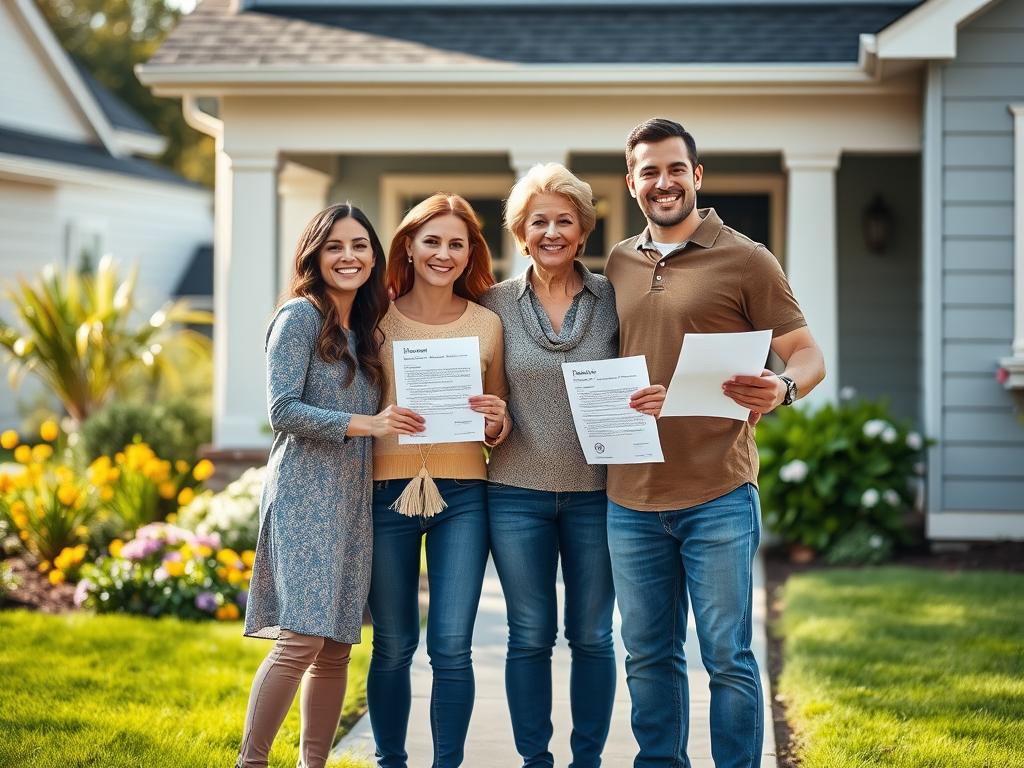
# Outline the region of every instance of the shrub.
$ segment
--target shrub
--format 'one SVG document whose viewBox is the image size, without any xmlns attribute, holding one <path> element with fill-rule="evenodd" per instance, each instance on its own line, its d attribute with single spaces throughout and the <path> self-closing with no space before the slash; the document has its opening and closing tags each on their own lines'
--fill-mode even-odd
<svg viewBox="0 0 1024 768">
<path fill-rule="evenodd" d="M 865 521 L 859 521 L 847 532 L 835 540 L 826 553 L 824 558 L 827 563 L 835 565 L 848 563 L 859 564 L 877 564 L 888 560 L 892 553 L 893 540 Z"/>
<path fill-rule="evenodd" d="M 775 415 L 760 422 L 755 433 L 761 462 L 759 485 L 766 528 L 780 534 L 785 541 L 824 550 L 861 522 L 867 523 L 876 534 L 888 540 L 907 536 L 902 514 L 913 503 L 915 474 L 923 474 L 921 451 L 926 442 L 907 422 L 891 418 L 886 403 L 861 400 L 837 406 L 828 403 L 820 409 L 798 408 L 778 409 Z"/>
<path fill-rule="evenodd" d="M 124 543 L 119 540 L 111 542 L 108 555 L 81 567 L 82 579 L 76 588 L 75 603 L 99 613 L 122 612 L 152 616 L 172 615 L 187 619 L 206 619 L 235 620 L 243 614 L 247 599 L 254 553 L 250 550 L 239 553 L 227 548 L 221 549 L 219 537 L 198 535 L 167 523 L 155 523 L 140 528 L 131 541 Z"/>
<path fill-rule="evenodd" d="M 134 442 L 143 442 L 151 446 L 156 454 L 167 460 L 194 463 L 200 445 L 211 441 L 211 426 L 208 418 L 187 400 L 174 400 L 164 403 L 113 402 L 98 411 L 81 425 L 75 450 L 82 464 L 87 465 L 101 456 L 113 456 Z"/>
<path fill-rule="evenodd" d="M 177 524 L 201 534 L 218 534 L 225 546 L 235 549 L 255 549 L 259 531 L 259 507 L 266 471 L 265 467 L 248 469 L 240 478 L 227 486 L 223 492 L 216 494 L 208 491 L 197 496 L 178 512 Z"/>
</svg>

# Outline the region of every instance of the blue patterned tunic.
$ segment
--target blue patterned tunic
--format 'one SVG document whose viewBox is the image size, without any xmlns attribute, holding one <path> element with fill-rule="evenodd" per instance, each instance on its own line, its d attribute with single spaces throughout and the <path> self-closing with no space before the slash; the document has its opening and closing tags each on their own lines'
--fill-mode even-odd
<svg viewBox="0 0 1024 768">
<path fill-rule="evenodd" d="M 321 314 L 306 299 L 292 299 L 278 310 L 267 333 L 269 415 L 275 435 L 260 507 L 260 529 L 246 613 L 245 635 L 276 639 L 282 629 L 345 643 L 359 643 L 363 609 L 368 591 L 372 551 L 371 485 L 372 479 L 371 438 L 344 436 L 352 414 L 376 414 L 379 403 L 379 388 L 371 385 L 360 369 L 350 387 L 343 387 L 346 363 L 326 364 L 316 353 L 315 346 L 322 322 Z"/>
</svg>

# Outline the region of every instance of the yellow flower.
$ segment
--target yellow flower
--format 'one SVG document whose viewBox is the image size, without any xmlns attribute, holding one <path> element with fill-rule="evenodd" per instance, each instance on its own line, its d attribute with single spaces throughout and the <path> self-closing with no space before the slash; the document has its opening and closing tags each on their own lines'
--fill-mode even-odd
<svg viewBox="0 0 1024 768">
<path fill-rule="evenodd" d="M 48 442 L 52 442 L 56 440 L 59 434 L 59 429 L 57 424 L 52 421 L 45 421 L 40 428 L 40 435 L 43 440 Z"/>
<path fill-rule="evenodd" d="M 100 489 L 100 495 L 102 500 L 107 501 L 113 498 L 115 494 L 114 489 L 110 485 L 104 486 Z"/>
<path fill-rule="evenodd" d="M 90 465 L 89 469 L 91 472 L 102 471 L 108 471 L 111 467 L 111 459 L 106 456 L 98 456 Z"/>
<path fill-rule="evenodd" d="M 176 484 L 170 481 L 160 482 L 158 488 L 158 492 L 161 498 L 166 499 L 171 499 L 175 498 L 177 491 Z"/>
<path fill-rule="evenodd" d="M 108 548 L 110 554 L 114 557 L 119 557 L 122 549 L 124 545 L 123 541 L 119 539 L 114 539 L 109 543 Z"/>
<path fill-rule="evenodd" d="M 22 530 L 19 532 L 19 536 L 23 541 L 27 541 L 29 538 L 29 534 L 26 530 Z"/>
<path fill-rule="evenodd" d="M 218 577 L 222 580 L 226 580 L 228 575 L 228 569 L 224 567 L 221 567 L 216 570 Z"/>
<path fill-rule="evenodd" d="M 14 457 L 17 462 L 24 464 L 28 464 L 32 458 L 32 449 L 26 445 L 18 445 L 14 452 Z"/>
<path fill-rule="evenodd" d="M 229 569 L 227 581 L 232 585 L 236 585 L 240 583 L 243 579 L 243 572 L 236 569 Z"/>
<path fill-rule="evenodd" d="M 185 487 L 178 493 L 177 500 L 179 506 L 186 506 L 192 502 L 195 495 L 193 489 L 189 487 Z"/>
<path fill-rule="evenodd" d="M 208 459 L 203 459 L 195 466 L 192 473 L 194 478 L 198 481 L 203 481 L 209 478 L 215 471 L 214 465 Z"/>
<path fill-rule="evenodd" d="M 44 472 L 44 468 L 41 464 L 33 463 L 26 466 L 26 473 L 32 480 L 37 480 L 43 476 Z"/>
<path fill-rule="evenodd" d="M 38 462 L 43 462 L 53 456 L 53 449 L 50 445 L 44 444 L 40 444 L 31 449 L 31 454 L 33 459 Z"/>
<path fill-rule="evenodd" d="M 179 460 L 174 465 L 175 469 L 178 474 L 183 474 L 187 473 L 189 469 L 189 463 L 183 460 Z"/>
<path fill-rule="evenodd" d="M 37 568 L 40 573 L 45 573 L 51 569 L 51 563 L 47 560 L 43 560 L 38 564 Z"/>
<path fill-rule="evenodd" d="M 242 573 L 242 580 L 246 582 L 251 580 L 252 575 L 252 571 L 251 570 L 247 570 Z"/>
<path fill-rule="evenodd" d="M 177 513 L 169 513 L 165 519 L 166 522 L 173 525 L 177 524 Z"/>
<path fill-rule="evenodd" d="M 75 528 L 75 535 L 81 538 L 83 538 L 87 536 L 89 532 L 88 526 L 80 525 Z M 85 545 L 78 545 L 81 546 Z"/>
<path fill-rule="evenodd" d="M 10 511 L 12 515 L 23 514 L 28 510 L 24 502 L 20 500 L 17 500 L 10 504 Z"/>
<path fill-rule="evenodd" d="M 64 583 L 66 579 L 65 574 L 60 570 L 54 570 L 49 573 L 49 580 L 52 585 L 57 586 Z"/>
<path fill-rule="evenodd" d="M 79 489 L 74 484 L 66 483 L 58 487 L 57 492 L 57 496 L 60 502 L 66 506 L 71 506 L 79 499 Z"/>
<path fill-rule="evenodd" d="M 119 452 L 115 454 L 114 459 L 116 463 L 121 464 L 125 463 L 126 457 L 123 452 Z"/>
<path fill-rule="evenodd" d="M 234 603 L 227 603 L 217 609 L 215 615 L 218 620 L 234 620 L 239 618 L 239 609 Z"/>
<path fill-rule="evenodd" d="M 8 473 L 0 473 L 0 493 L 7 493 L 15 487 L 14 481 Z"/>
<path fill-rule="evenodd" d="M 246 550 L 241 553 L 240 558 L 247 568 L 252 568 L 255 558 L 255 552 L 252 550 Z"/>
<path fill-rule="evenodd" d="M 61 483 L 70 483 L 74 481 L 74 474 L 71 469 L 62 465 L 55 468 L 54 473 L 55 478 Z"/>
<path fill-rule="evenodd" d="M 204 559 L 209 558 L 213 554 L 213 550 L 209 546 L 200 544 L 202 545 L 197 545 L 196 550 L 200 557 Z"/>
<path fill-rule="evenodd" d="M 184 544 L 179 550 L 184 560 L 192 559 L 193 555 L 192 547 L 188 544 Z"/>
<path fill-rule="evenodd" d="M 17 432 L 13 430 L 8 430 L 0 434 L 0 446 L 6 450 L 10 450 L 16 447 L 19 442 L 19 438 Z"/>
<path fill-rule="evenodd" d="M 27 517 L 24 513 L 12 513 L 12 517 L 13 521 L 18 528 L 23 532 L 27 529 L 29 521 Z"/>
<path fill-rule="evenodd" d="M 239 560 L 239 555 L 232 549 L 224 548 L 217 553 L 217 560 L 225 566 L 230 566 Z"/>
<path fill-rule="evenodd" d="M 23 471 L 14 477 L 14 484 L 16 488 L 23 489 L 27 489 L 31 487 L 34 481 L 34 477 L 27 471 Z"/>
<path fill-rule="evenodd" d="M 184 561 L 170 561 L 170 560 L 163 563 L 164 568 L 171 577 L 178 577 L 183 575 L 185 570 L 185 565 Z"/>
</svg>

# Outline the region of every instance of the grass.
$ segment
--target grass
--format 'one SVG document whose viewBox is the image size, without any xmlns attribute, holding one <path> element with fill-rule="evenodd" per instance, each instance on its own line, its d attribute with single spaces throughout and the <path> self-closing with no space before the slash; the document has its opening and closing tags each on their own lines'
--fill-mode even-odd
<svg viewBox="0 0 1024 768">
<path fill-rule="evenodd" d="M 1024 768 L 1024 575 L 992 572 L 945 573 L 937 571 L 890 567 L 873 569 L 822 571 L 789 578 L 784 591 L 784 613 L 778 628 L 785 637 L 784 668 L 777 686 L 786 706 L 802 768 Z"/>
<path fill-rule="evenodd" d="M 241 623 L 195 623 L 169 619 L 154 620 L 116 615 L 92 616 L 80 613 L 52 616 L 24 611 L 2 611 L 0 621 L 0 766 L 24 768 L 65 768 L 92 766 L 99 768 L 209 768 L 233 766 L 240 743 L 250 683 L 271 642 L 241 637 Z M 350 727 L 364 707 L 366 674 L 370 652 L 368 629 L 362 644 L 354 646 L 343 723 Z M 297 763 L 299 732 L 298 705 L 296 701 L 275 742 L 269 765 L 281 768 Z M 367 763 L 345 759 L 329 763 L 330 768 L 363 768 Z"/>
</svg>

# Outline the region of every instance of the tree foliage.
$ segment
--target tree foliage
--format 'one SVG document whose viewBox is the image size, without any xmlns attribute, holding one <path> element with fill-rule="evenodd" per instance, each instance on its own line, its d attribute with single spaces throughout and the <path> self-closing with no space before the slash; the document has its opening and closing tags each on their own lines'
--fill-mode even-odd
<svg viewBox="0 0 1024 768">
<path fill-rule="evenodd" d="M 168 149 L 159 160 L 188 178 L 213 186 L 213 140 L 191 128 L 184 122 L 180 100 L 155 97 L 148 88 L 140 83 L 134 72 L 135 65 L 146 62 L 155 52 L 166 35 L 176 24 L 182 12 L 168 5 L 167 0 L 35 0 L 58 38 L 69 52 L 105 86 L 111 90 L 152 124 L 156 130 L 169 139 Z"/>
</svg>

